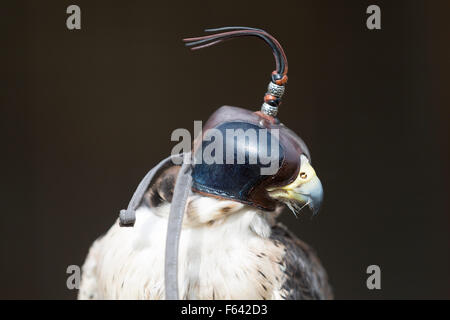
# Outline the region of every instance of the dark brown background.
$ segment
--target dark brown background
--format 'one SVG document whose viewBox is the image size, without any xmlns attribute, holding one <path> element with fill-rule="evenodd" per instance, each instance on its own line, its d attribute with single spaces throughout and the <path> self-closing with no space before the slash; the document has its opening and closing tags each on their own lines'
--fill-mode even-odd
<svg viewBox="0 0 450 320">
<path fill-rule="evenodd" d="M 71 264 L 81 264 L 92 241 L 109 228 L 145 173 L 171 151 L 170 133 L 177 128 L 193 129 L 193 120 L 205 120 L 221 104 L 259 108 L 274 62 L 270 52 L 263 43 L 254 39 L 240 39 L 196 53 L 189 52 L 180 41 L 181 37 L 202 35 L 202 28 L 230 25 L 244 25 L 264 28 L 277 37 L 287 52 L 290 64 L 288 91 L 280 112 L 282 121 L 302 136 L 311 149 L 314 163 L 325 188 L 325 202 L 320 214 L 312 220 L 307 212 L 297 220 L 287 210 L 282 219 L 303 239 L 315 247 L 328 271 L 337 298 L 450 298 L 450 247 L 448 122 L 449 94 L 449 5 L 438 1 L 260 1 L 252 3 L 241 1 L 170 2 L 130 1 L 78 1 L 2 1 L 0 24 L 2 38 L 0 53 L 1 151 L 1 298 L 75 298 L 77 292 L 66 289 L 66 267 Z M 366 7 L 376 3 L 382 8 L 382 30 L 370 31 L 365 27 Z M 69 31 L 66 27 L 66 6 L 77 3 L 82 9 L 82 31 Z M 366 287 L 366 267 L 377 263 L 382 269 L 382 291 L 369 291 Z"/>
</svg>

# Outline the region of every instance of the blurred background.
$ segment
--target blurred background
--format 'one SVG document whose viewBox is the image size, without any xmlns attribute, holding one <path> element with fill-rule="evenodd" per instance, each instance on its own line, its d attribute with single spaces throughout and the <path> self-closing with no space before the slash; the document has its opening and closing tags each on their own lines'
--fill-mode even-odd
<svg viewBox="0 0 450 320">
<path fill-rule="evenodd" d="M 313 163 L 324 185 L 325 199 L 321 212 L 313 219 L 308 211 L 296 219 L 287 209 L 281 218 L 298 236 L 315 248 L 327 270 L 337 299 L 450 298 L 449 110 L 450 100 L 449 3 L 442 1 L 240 1 L 64 1 L 2 1 L 0 22 L 1 48 L 0 52 L 1 162 L 1 273 L 0 298 L 75 299 L 77 292 L 66 288 L 66 267 L 73 264 L 81 265 L 92 242 L 109 228 L 126 205 L 143 175 L 160 160 L 168 155 L 175 144 L 169 140 L 175 128 L 193 129 L 193 120 L 206 120 L 214 110 L 224 104 L 259 109 L 274 63 L 272 54 L 263 42 L 252 38 L 239 39 L 197 52 L 188 51 L 180 40 L 187 36 L 201 36 L 205 27 L 241 25 L 265 28 L 281 42 L 289 59 L 289 84 L 279 115 L 281 120 L 304 139 L 312 152 Z M 66 27 L 66 9 L 71 3 L 81 7 L 81 30 L 70 31 Z M 368 30 L 366 9 L 371 3 L 381 7 L 381 30 Z M 368 290 L 366 269 L 371 263 L 381 267 L 381 290 Z"/>
</svg>

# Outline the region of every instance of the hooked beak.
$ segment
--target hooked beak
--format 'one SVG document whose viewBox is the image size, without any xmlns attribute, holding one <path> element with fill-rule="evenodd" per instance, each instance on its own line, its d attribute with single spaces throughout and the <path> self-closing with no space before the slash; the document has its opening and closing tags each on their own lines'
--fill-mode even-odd
<svg viewBox="0 0 450 320">
<path fill-rule="evenodd" d="M 290 197 L 288 206 L 291 205 L 293 206 L 292 210 L 297 214 L 306 205 L 310 208 L 315 216 L 318 212 L 323 200 L 323 188 L 320 179 L 316 176 L 309 181 L 298 188 L 294 189 L 289 193 Z M 297 208 L 300 207 L 300 209 Z"/>
<path fill-rule="evenodd" d="M 296 215 L 306 206 L 310 208 L 314 215 L 318 213 L 323 200 L 323 189 L 322 184 L 308 160 L 303 154 L 301 157 L 301 166 L 299 175 L 293 183 L 283 187 L 269 189 L 268 192 L 271 197 L 285 203 Z"/>
</svg>

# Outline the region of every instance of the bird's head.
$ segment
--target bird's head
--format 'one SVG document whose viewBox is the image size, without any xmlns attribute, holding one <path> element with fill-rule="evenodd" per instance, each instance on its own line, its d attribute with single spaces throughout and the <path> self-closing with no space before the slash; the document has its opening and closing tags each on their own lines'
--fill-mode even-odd
<svg viewBox="0 0 450 320">
<path fill-rule="evenodd" d="M 307 156 L 302 154 L 300 157 L 300 166 L 296 178 L 287 185 L 275 187 L 271 187 L 266 190 L 267 196 L 279 203 L 285 204 L 297 215 L 304 207 L 308 206 L 315 215 L 318 212 L 323 198 L 323 192 L 321 183 Z M 184 225 L 197 226 L 207 224 L 211 225 L 216 222 L 233 215 L 243 210 L 252 208 L 243 203 L 225 198 L 211 196 L 194 192 L 189 199 L 183 223 Z M 174 189 L 180 167 L 178 166 L 172 166 L 162 171 L 159 176 L 147 191 L 144 197 L 144 203 L 149 207 L 154 208 L 154 212 L 158 215 L 163 216 L 168 216 Z M 274 216 L 270 211 L 266 211 L 266 218 L 275 217 L 280 211 L 281 206 L 277 206 Z M 256 212 L 265 212 L 260 210 Z"/>
<path fill-rule="evenodd" d="M 194 50 L 208 47 L 232 38 L 244 36 L 256 36 L 263 40 L 272 48 L 276 63 L 276 69 L 272 73 L 260 111 L 253 112 L 243 108 L 223 106 L 214 112 L 202 128 L 202 134 L 198 136 L 192 153 L 196 159 L 202 159 L 203 150 L 215 150 L 207 162 L 197 161 L 193 167 L 193 190 L 204 195 L 236 201 L 270 212 L 280 207 L 279 202 L 285 203 L 296 214 L 305 206 L 309 206 L 315 215 L 318 211 L 323 197 L 322 185 L 310 163 L 308 149 L 302 139 L 277 119 L 279 105 L 286 89 L 288 66 L 286 54 L 278 41 L 262 29 L 243 27 L 225 27 L 205 30 L 209 32 L 218 32 L 206 36 L 184 39 L 187 46 Z M 270 158 L 270 167 L 265 167 L 267 158 Z M 222 147 L 218 152 L 215 147 Z M 250 161 L 233 161 L 237 159 Z M 270 157 L 267 151 L 270 147 Z M 272 166 L 278 162 L 279 166 Z"/>
<path fill-rule="evenodd" d="M 307 205 L 315 215 L 317 213 L 321 205 L 323 198 L 323 190 L 321 182 L 318 177 L 309 160 L 303 153 L 300 157 L 300 167 L 299 174 L 293 182 L 285 186 L 268 188 L 267 191 L 270 197 L 281 202 L 286 204 L 296 215 Z"/>
</svg>

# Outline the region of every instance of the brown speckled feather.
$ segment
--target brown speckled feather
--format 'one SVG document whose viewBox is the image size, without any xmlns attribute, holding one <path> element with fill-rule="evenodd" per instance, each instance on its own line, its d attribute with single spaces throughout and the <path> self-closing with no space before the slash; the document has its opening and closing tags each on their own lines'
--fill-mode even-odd
<svg viewBox="0 0 450 320">
<path fill-rule="evenodd" d="M 284 276 L 281 280 L 281 298 L 288 300 L 330 299 L 334 298 L 328 280 L 327 275 L 315 253 L 309 246 L 300 240 L 281 223 L 278 223 L 272 227 L 272 232 L 270 238 L 276 245 L 280 245 L 285 248 L 284 253 L 280 267 Z"/>
</svg>

